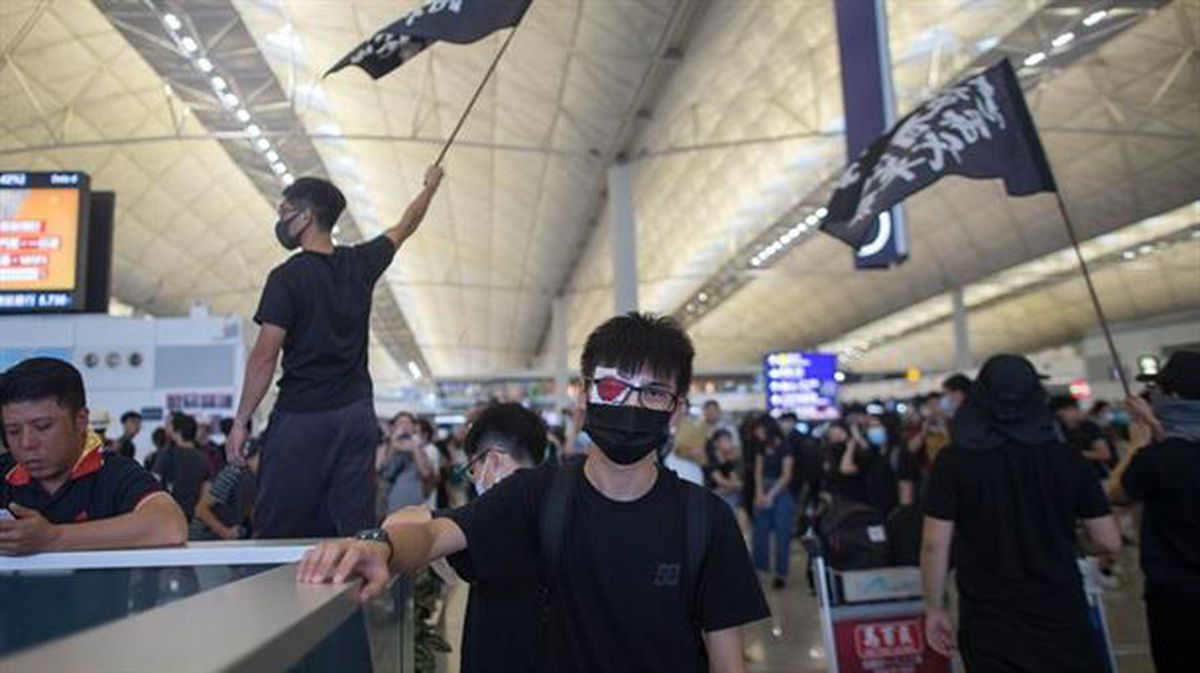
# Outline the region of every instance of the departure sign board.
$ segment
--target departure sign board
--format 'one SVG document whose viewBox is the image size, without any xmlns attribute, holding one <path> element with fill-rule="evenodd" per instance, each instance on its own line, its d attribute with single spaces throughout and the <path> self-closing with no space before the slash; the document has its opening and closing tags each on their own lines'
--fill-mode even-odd
<svg viewBox="0 0 1200 673">
<path fill-rule="evenodd" d="M 788 352 L 768 354 L 764 360 L 764 370 L 768 408 L 772 412 L 794 412 L 800 420 L 813 421 L 838 419 L 839 415 L 837 403 L 838 383 L 835 377 L 837 370 L 837 354 Z"/>
<path fill-rule="evenodd" d="M 82 310 L 86 267 L 89 179 L 86 174 L 75 172 L 40 173 L 18 172 L 0 172 L 0 313 L 63 312 Z"/>
</svg>

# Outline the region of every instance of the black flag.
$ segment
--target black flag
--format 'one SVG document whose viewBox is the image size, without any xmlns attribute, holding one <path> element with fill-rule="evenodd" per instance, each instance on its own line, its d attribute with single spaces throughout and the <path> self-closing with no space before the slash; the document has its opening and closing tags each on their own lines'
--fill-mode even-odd
<svg viewBox="0 0 1200 673">
<path fill-rule="evenodd" d="M 956 174 L 974 178 L 1003 178 L 1007 193 L 1016 196 L 1058 190 L 1011 64 L 1006 60 L 949 88 L 914 110 L 846 167 L 836 183 L 822 230 L 857 249 L 865 242 L 878 215 L 946 175 Z"/>
<path fill-rule="evenodd" d="M 434 42 L 439 40 L 456 43 L 468 43 L 476 41 L 500 29 L 517 25 L 533 0 L 427 0 L 424 4 L 375 34 L 342 59 L 327 72 L 326 76 L 351 65 L 360 67 L 374 79 L 379 79 L 412 58 Z"/>
</svg>

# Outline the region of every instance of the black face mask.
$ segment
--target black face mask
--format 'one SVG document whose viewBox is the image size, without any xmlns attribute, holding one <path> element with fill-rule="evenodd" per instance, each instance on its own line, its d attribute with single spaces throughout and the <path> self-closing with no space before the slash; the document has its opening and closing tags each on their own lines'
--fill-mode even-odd
<svg viewBox="0 0 1200 673">
<path fill-rule="evenodd" d="M 665 444 L 669 438 L 670 412 L 653 410 L 630 406 L 618 406 L 588 403 L 584 431 L 609 459 L 620 465 L 629 465 L 635 463 Z"/>
<path fill-rule="evenodd" d="M 289 230 L 290 223 L 303 211 L 296 211 L 287 217 L 278 219 L 275 225 L 275 234 L 279 243 L 287 250 L 293 250 L 300 246 L 300 237 L 307 225 L 298 232 L 293 235 Z"/>
</svg>

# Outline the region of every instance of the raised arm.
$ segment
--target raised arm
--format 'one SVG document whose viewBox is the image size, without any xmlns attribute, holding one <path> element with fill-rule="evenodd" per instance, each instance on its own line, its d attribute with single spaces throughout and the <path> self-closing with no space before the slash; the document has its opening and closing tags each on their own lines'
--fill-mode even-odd
<svg viewBox="0 0 1200 673">
<path fill-rule="evenodd" d="M 242 392 L 236 416 L 226 444 L 226 457 L 229 462 L 238 465 L 245 465 L 243 450 L 248 436 L 248 424 L 252 416 L 269 389 L 286 335 L 286 329 L 264 322 L 261 327 L 254 345 L 248 358 Z"/>
<path fill-rule="evenodd" d="M 435 166 L 429 168 L 426 172 L 424 180 L 424 188 L 410 203 L 397 224 L 385 231 L 385 234 L 392 242 L 398 248 L 418 229 L 430 205 L 444 174 L 441 168 Z"/>
</svg>

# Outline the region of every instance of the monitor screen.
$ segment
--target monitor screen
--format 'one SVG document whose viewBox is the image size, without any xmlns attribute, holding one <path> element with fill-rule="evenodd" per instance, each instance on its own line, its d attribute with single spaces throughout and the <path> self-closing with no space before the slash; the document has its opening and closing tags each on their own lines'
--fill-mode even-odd
<svg viewBox="0 0 1200 673">
<path fill-rule="evenodd" d="M 775 413 L 794 412 L 801 421 L 817 421 L 838 419 L 840 413 L 837 405 L 838 383 L 836 378 L 838 359 L 837 354 L 821 353 L 788 352 L 768 354 L 764 360 L 764 371 L 768 410 Z"/>
<path fill-rule="evenodd" d="M 89 179 L 86 174 L 75 172 L 2 172 L 0 176 L 0 313 L 68 312 L 83 310 L 86 272 L 88 216 L 89 212 Z"/>
</svg>

